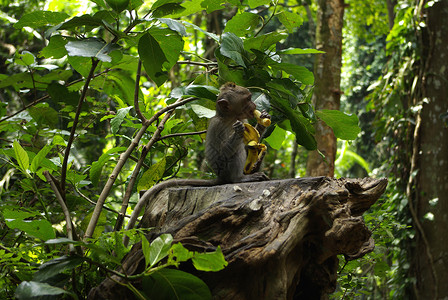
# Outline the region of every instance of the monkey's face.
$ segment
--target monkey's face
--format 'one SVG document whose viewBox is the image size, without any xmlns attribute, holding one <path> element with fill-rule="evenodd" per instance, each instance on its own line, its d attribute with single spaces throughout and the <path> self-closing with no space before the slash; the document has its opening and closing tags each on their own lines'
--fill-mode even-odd
<svg viewBox="0 0 448 300">
<path fill-rule="evenodd" d="M 252 97 L 251 93 L 246 93 L 240 102 L 241 106 L 239 107 L 236 115 L 239 120 L 248 119 L 254 118 L 254 111 L 256 108 L 256 106 L 254 102 L 252 102 L 251 97 Z"/>
</svg>

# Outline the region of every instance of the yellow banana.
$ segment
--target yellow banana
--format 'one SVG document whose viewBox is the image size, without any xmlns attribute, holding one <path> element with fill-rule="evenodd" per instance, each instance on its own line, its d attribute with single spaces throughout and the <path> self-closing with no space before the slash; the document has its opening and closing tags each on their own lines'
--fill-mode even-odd
<svg viewBox="0 0 448 300">
<path fill-rule="evenodd" d="M 254 115 L 256 119 L 259 124 L 265 127 L 267 127 L 271 124 L 271 120 L 268 118 L 261 118 L 261 112 L 257 110 L 254 110 Z"/>
<path fill-rule="evenodd" d="M 257 144 L 260 138 L 259 132 L 251 125 L 247 123 L 244 123 L 245 129 L 244 133 L 243 134 L 243 140 L 244 144 L 248 145 L 251 141 L 255 141 Z"/>
</svg>

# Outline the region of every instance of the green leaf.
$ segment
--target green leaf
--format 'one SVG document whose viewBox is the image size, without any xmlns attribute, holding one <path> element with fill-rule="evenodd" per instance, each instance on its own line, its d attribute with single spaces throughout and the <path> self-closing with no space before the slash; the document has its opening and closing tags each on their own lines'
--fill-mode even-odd
<svg viewBox="0 0 448 300">
<path fill-rule="evenodd" d="M 102 19 L 98 17 L 90 15 L 80 15 L 82 16 L 77 16 L 72 18 L 66 22 L 65 22 L 57 29 L 62 30 L 69 30 L 74 29 L 77 27 L 83 26 L 87 26 L 93 28 L 100 27 L 98 26 L 103 26 L 104 24 Z"/>
<path fill-rule="evenodd" d="M 216 88 L 212 86 L 204 85 L 187 85 L 189 86 L 185 86 L 174 89 L 172 93 L 171 92 L 171 96 L 175 98 L 179 98 L 183 96 L 194 96 L 199 98 L 208 99 L 215 101 L 218 94 L 219 94 L 219 90 Z"/>
<path fill-rule="evenodd" d="M 33 173 L 36 172 L 39 167 L 41 167 L 41 163 L 52 148 L 50 145 L 45 145 L 38 153 L 33 159 L 30 167 L 30 171 Z"/>
<path fill-rule="evenodd" d="M 166 157 L 164 157 L 161 159 L 156 163 L 150 166 L 150 168 L 146 171 L 144 173 L 140 179 L 137 185 L 137 191 L 146 190 L 153 186 L 153 185 L 161 179 L 165 171 L 166 163 Z"/>
<path fill-rule="evenodd" d="M 81 257 L 62 256 L 54 259 L 45 263 L 40 266 L 38 271 L 33 275 L 33 280 L 40 282 L 42 282 L 55 276 L 56 275 L 68 270 L 72 270 L 79 265 L 85 260 Z"/>
<path fill-rule="evenodd" d="M 245 36 L 248 32 L 253 32 L 259 24 L 260 18 L 257 14 L 246 12 L 236 15 L 226 23 L 226 28 L 225 26 L 224 32 L 231 32 L 238 36 Z"/>
<path fill-rule="evenodd" d="M 180 35 L 177 32 L 170 29 L 153 27 L 148 31 L 151 35 L 157 41 L 163 52 L 168 62 L 163 62 L 163 70 L 167 72 L 175 65 L 184 46 L 184 42 Z"/>
<path fill-rule="evenodd" d="M 170 29 L 178 33 L 182 36 L 187 36 L 187 34 L 185 26 L 181 23 L 179 21 L 167 18 L 159 18 L 158 20 L 163 23 L 167 25 L 169 28 Z"/>
<path fill-rule="evenodd" d="M 157 8 L 153 13 L 153 15 L 155 18 L 159 18 L 174 14 L 183 12 L 185 9 L 186 8 L 177 3 L 169 3 Z"/>
<path fill-rule="evenodd" d="M 116 116 L 112 119 L 110 123 L 111 125 L 111 131 L 114 135 L 115 134 L 118 132 L 119 128 L 123 121 L 126 116 L 133 107 L 134 106 L 130 106 L 128 107 L 122 108 L 118 110 Z"/>
<path fill-rule="evenodd" d="M 191 107 L 192 109 L 198 117 L 203 118 L 205 118 L 204 117 L 209 119 L 215 116 L 216 115 L 216 111 L 211 109 L 209 109 L 203 106 L 195 104 L 192 104 Z"/>
<path fill-rule="evenodd" d="M 303 21 L 302 17 L 296 13 L 294 13 L 287 11 L 282 11 L 282 12 L 276 15 L 281 23 L 282 23 L 289 32 L 292 33 L 294 29 L 299 27 L 302 25 Z"/>
<path fill-rule="evenodd" d="M 274 130 L 273 131 L 270 136 L 265 139 L 266 142 L 274 149 L 279 150 L 281 147 L 284 141 L 285 141 L 286 131 L 278 126 L 275 126 Z"/>
<path fill-rule="evenodd" d="M 49 44 L 44 48 L 41 50 L 40 55 L 46 58 L 50 58 L 59 59 L 67 55 L 67 51 L 65 48 L 65 46 L 67 42 L 61 35 L 55 35 L 50 38 Z"/>
<path fill-rule="evenodd" d="M 176 262 L 184 262 L 190 259 L 194 256 L 194 252 L 190 251 L 184 247 L 181 243 L 177 243 L 173 245 L 172 246 L 170 250 L 175 258 L 176 258 Z"/>
<path fill-rule="evenodd" d="M 237 36 L 233 33 L 227 32 L 222 35 L 222 41 L 219 49 L 222 55 L 231 59 L 241 66 L 246 67 L 244 60 L 244 58 L 246 55 L 244 48 L 243 41 Z"/>
<path fill-rule="evenodd" d="M 320 110 L 316 111 L 316 115 L 330 127 L 332 128 L 334 133 L 337 138 L 344 140 L 353 140 L 357 137 L 361 130 L 358 125 L 358 119 L 356 115 L 349 115 L 337 110 Z"/>
<path fill-rule="evenodd" d="M 249 7 L 253 9 L 254 8 L 261 6 L 270 4 L 271 2 L 271 0 L 248 0 Z"/>
<path fill-rule="evenodd" d="M 194 300 L 211 300 L 212 298 L 210 291 L 206 284 L 200 279 L 195 276 L 185 272 L 174 269 L 163 268 L 163 269 L 143 278 L 143 290 L 148 299 L 171 299 Z M 179 298 L 181 294 L 183 296 Z"/>
<path fill-rule="evenodd" d="M 157 86 L 161 86 L 168 78 L 168 74 L 163 68 L 163 63 L 168 61 L 164 53 L 157 40 L 150 34 L 146 32 L 140 39 L 138 45 L 138 50 L 140 58 L 148 75 L 157 85 Z"/>
<path fill-rule="evenodd" d="M 119 13 L 126 9 L 128 7 L 129 3 L 130 0 L 106 0 L 107 4 L 116 12 Z"/>
<path fill-rule="evenodd" d="M 179 4 L 183 1 L 179 0 L 158 0 L 151 6 L 151 10 L 153 11 L 167 4 Z"/>
<path fill-rule="evenodd" d="M 169 234 L 162 234 L 162 235 L 158 237 L 151 242 L 149 252 L 149 256 L 145 256 L 146 266 L 154 267 L 159 261 L 168 256 L 171 246 L 173 239 L 173 237 Z"/>
<path fill-rule="evenodd" d="M 15 64 L 16 63 L 23 66 L 30 66 L 34 64 L 35 62 L 35 55 L 28 51 L 24 51 L 20 54 L 19 54 L 15 60 Z"/>
<path fill-rule="evenodd" d="M 276 52 L 279 54 L 317 54 L 324 53 L 326 52 L 322 51 L 314 49 L 307 49 L 293 48 L 289 48 Z"/>
<path fill-rule="evenodd" d="M 288 36 L 286 33 L 276 32 L 267 33 L 267 34 L 256 36 L 258 37 L 249 38 L 244 41 L 244 47 L 245 49 L 250 51 L 253 49 L 263 52 L 267 50 L 274 50 L 275 47 L 277 43 L 283 40 Z"/>
<path fill-rule="evenodd" d="M 76 295 L 65 290 L 61 288 L 52 286 L 46 283 L 37 282 L 33 281 L 23 281 L 17 288 L 15 292 L 16 298 L 20 300 L 23 299 L 34 299 L 40 296 L 54 296 L 64 294 L 70 295 L 74 298 L 76 298 Z"/>
<path fill-rule="evenodd" d="M 119 49 L 119 45 L 107 43 L 99 39 L 95 38 L 89 38 L 83 40 L 69 41 L 65 46 L 67 51 L 70 56 L 93 57 L 106 62 L 111 62 L 112 60 L 108 54 L 113 51 Z"/>
<path fill-rule="evenodd" d="M 293 76 L 297 80 L 304 84 L 309 85 L 313 85 L 314 83 L 314 77 L 313 73 L 306 68 L 304 67 L 292 64 L 284 63 L 270 63 L 271 67 L 275 70 L 280 70 L 285 72 Z"/>
<path fill-rule="evenodd" d="M 29 167 L 29 158 L 27 152 L 21 147 L 20 143 L 15 140 L 13 143 L 13 147 L 15 155 L 15 157 L 18 163 L 20 170 L 25 174 L 27 174 Z"/>
<path fill-rule="evenodd" d="M 199 253 L 195 253 L 193 259 L 192 257 L 193 264 L 197 270 L 204 271 L 211 271 L 216 272 L 221 270 L 225 268 L 228 264 L 228 263 L 225 259 L 221 249 L 218 245 L 218 248 L 213 252 Z"/>
<path fill-rule="evenodd" d="M 91 58 L 87 57 L 75 56 L 68 56 L 68 61 L 73 68 L 84 77 L 86 78 L 89 74 L 92 65 L 92 61 Z"/>
<path fill-rule="evenodd" d="M 25 232 L 29 235 L 40 239 L 45 241 L 46 240 L 55 238 L 55 233 L 50 223 L 46 220 L 43 219 L 27 220 L 35 215 L 22 210 L 12 210 L 7 208 L 3 210 L 3 215 L 5 219 L 5 223 L 9 228 L 14 229 L 18 229 Z"/>
<path fill-rule="evenodd" d="M 14 28 L 19 29 L 26 27 L 30 27 L 34 29 L 37 29 L 43 26 L 48 25 L 54 25 L 58 24 L 62 22 L 70 16 L 65 13 L 61 12 L 41 11 L 37 11 L 24 15 L 15 25 L 14 23 Z"/>
<path fill-rule="evenodd" d="M 220 10 L 224 8 L 225 1 L 221 0 L 205 0 L 203 1 L 202 1 L 201 5 L 205 10 L 206 8 L 206 13 L 209 14 L 213 12 L 213 11 Z"/>
<path fill-rule="evenodd" d="M 92 163 L 89 174 L 90 180 L 91 180 L 93 185 L 96 186 L 98 185 L 99 179 L 103 168 L 105 164 L 118 154 L 126 150 L 126 147 L 117 147 L 110 149 L 105 153 L 102 154 L 98 160 Z"/>
<path fill-rule="evenodd" d="M 41 103 L 39 104 L 38 104 L 33 107 L 29 108 L 29 113 L 34 120 L 40 125 L 44 124 L 50 126 L 51 128 L 55 128 L 58 122 L 59 116 L 58 117 L 58 112 L 52 108 L 46 103 Z"/>
</svg>

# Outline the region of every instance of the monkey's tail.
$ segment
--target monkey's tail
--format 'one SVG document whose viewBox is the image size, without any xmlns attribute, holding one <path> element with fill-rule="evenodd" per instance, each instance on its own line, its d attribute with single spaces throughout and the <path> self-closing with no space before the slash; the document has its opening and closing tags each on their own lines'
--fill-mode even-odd
<svg viewBox="0 0 448 300">
<path fill-rule="evenodd" d="M 164 181 L 154 186 L 149 189 L 141 196 L 136 205 L 131 215 L 127 225 L 126 230 L 132 229 L 134 226 L 140 213 L 150 199 L 154 197 L 157 193 L 166 188 L 185 186 L 213 186 L 219 184 L 217 180 L 212 180 L 190 179 L 174 179 L 170 180 Z M 123 238 L 123 243 L 126 247 L 129 241 L 129 237 L 125 234 Z"/>
</svg>

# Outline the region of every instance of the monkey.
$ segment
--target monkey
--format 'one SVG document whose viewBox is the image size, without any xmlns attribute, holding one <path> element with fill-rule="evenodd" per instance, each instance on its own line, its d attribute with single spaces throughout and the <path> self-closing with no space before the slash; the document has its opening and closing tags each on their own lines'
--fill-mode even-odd
<svg viewBox="0 0 448 300">
<path fill-rule="evenodd" d="M 216 179 L 209 180 L 191 179 L 173 179 L 162 182 L 152 187 L 141 196 L 134 209 L 128 222 L 126 229 L 133 228 L 139 214 L 150 198 L 163 189 L 171 187 L 182 186 L 212 186 L 231 183 L 261 181 L 270 179 L 263 173 L 258 171 L 259 167 L 262 163 L 258 163 L 256 172 L 252 174 L 244 174 L 243 171 L 247 155 L 243 140 L 243 136 L 245 128 L 243 124 L 248 119 L 254 118 L 255 104 L 251 99 L 252 95 L 248 89 L 237 85 L 233 83 L 226 83 L 220 89 L 216 104 L 216 115 L 210 119 L 206 135 L 205 150 L 205 154 L 206 160 L 216 175 Z M 266 128 L 262 125 L 257 123 L 256 128 L 261 134 Z M 267 112 L 262 112 L 262 118 L 271 118 Z M 128 239 L 126 235 L 124 242 L 127 246 Z"/>
</svg>

